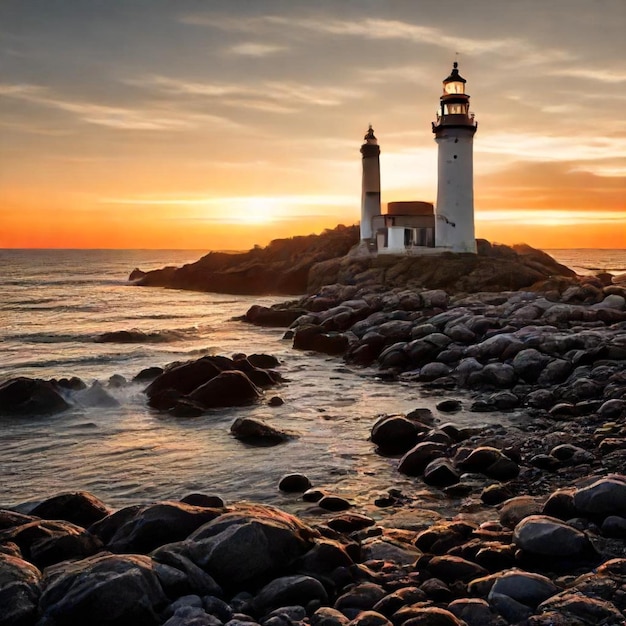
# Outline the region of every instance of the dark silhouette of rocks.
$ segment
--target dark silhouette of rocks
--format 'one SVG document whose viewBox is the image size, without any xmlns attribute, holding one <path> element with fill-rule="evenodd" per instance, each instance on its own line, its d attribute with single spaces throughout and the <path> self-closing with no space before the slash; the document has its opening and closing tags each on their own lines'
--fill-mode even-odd
<svg viewBox="0 0 626 626">
<path fill-rule="evenodd" d="M 299 294 L 305 291 L 311 266 L 328 259 L 344 256 L 358 241 L 358 226 L 340 226 L 319 235 L 300 236 L 287 239 L 276 239 L 264 248 L 257 247 L 242 253 L 211 252 L 196 262 L 179 268 L 169 267 L 148 272 L 142 276 L 140 270 L 134 269 L 129 280 L 136 280 L 138 285 L 163 287 L 234 294 Z"/>
<path fill-rule="evenodd" d="M 196 262 L 179 268 L 169 267 L 144 273 L 134 270 L 130 277 L 139 285 L 239 294 L 291 294 L 314 293 L 325 285 L 336 283 L 361 286 L 404 287 L 425 287 L 433 289 L 445 289 L 448 293 L 515 290 L 543 284 L 542 289 L 561 288 L 575 283 L 575 272 L 558 263 L 547 254 L 524 244 L 508 246 L 477 240 L 478 254 L 446 253 L 430 256 L 363 255 L 358 246 L 358 228 L 341 226 L 318 235 L 274 240 L 265 248 L 256 247 L 248 252 L 234 254 L 211 252 Z M 258 308 L 249 312 L 247 320 L 260 325 L 282 325 L 288 316 L 272 309 Z"/>
</svg>

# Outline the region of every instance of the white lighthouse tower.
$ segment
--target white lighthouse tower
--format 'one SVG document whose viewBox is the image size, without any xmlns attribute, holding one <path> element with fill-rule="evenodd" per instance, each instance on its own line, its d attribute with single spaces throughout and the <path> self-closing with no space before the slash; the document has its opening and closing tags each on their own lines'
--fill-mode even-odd
<svg viewBox="0 0 626 626">
<path fill-rule="evenodd" d="M 361 207 L 360 236 L 361 240 L 369 240 L 373 239 L 372 222 L 373 217 L 381 213 L 380 174 L 380 165 L 379 161 L 380 149 L 371 124 L 368 130 L 364 137 L 364 142 L 360 149 L 362 156 L 362 196 Z"/>
<path fill-rule="evenodd" d="M 465 252 L 476 253 L 473 199 L 473 138 L 477 128 L 473 113 L 469 112 L 469 96 L 465 92 L 466 80 L 459 75 L 457 62 L 454 62 L 452 72 L 443 82 L 443 93 L 440 99 L 440 108 L 432 127 L 438 147 L 438 186 L 435 213 L 435 247 L 446 248 L 454 252 Z"/>
</svg>

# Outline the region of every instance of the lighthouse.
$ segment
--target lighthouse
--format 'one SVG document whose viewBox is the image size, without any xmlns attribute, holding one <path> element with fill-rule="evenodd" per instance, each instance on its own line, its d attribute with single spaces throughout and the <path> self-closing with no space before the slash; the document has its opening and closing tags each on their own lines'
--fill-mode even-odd
<svg viewBox="0 0 626 626">
<path fill-rule="evenodd" d="M 379 161 L 380 149 L 371 124 L 368 130 L 364 137 L 364 142 L 361 147 L 360 151 L 362 155 L 362 192 L 361 207 L 360 236 L 361 240 L 372 240 L 373 236 L 372 227 L 372 219 L 381 213 L 380 178 L 380 165 Z"/>
<path fill-rule="evenodd" d="M 454 62 L 452 72 L 443 82 L 443 91 L 436 120 L 431 126 L 438 148 L 438 179 L 437 198 L 435 210 L 435 246 L 457 252 L 476 253 L 474 225 L 473 190 L 473 138 L 477 128 L 477 123 L 469 109 L 470 96 L 465 93 L 466 80 L 459 75 L 458 63 Z"/>
</svg>

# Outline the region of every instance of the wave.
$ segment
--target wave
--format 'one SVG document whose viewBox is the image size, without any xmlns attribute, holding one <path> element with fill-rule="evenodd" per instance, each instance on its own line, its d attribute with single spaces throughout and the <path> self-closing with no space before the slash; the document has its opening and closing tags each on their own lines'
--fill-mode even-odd
<svg viewBox="0 0 626 626">
<path fill-rule="evenodd" d="M 42 343 L 46 344 L 63 343 L 89 343 L 93 341 L 93 335 L 89 334 L 62 334 L 47 332 L 43 332 L 39 333 L 35 333 L 19 334 L 6 337 L 5 340 L 20 341 L 24 343 Z"/>
<path fill-rule="evenodd" d="M 64 358 L 38 359 L 35 361 L 18 361 L 11 364 L 11 368 L 15 370 L 27 368 L 38 369 L 57 368 L 74 365 L 91 365 L 95 366 L 102 365 L 108 365 L 141 359 L 151 356 L 153 354 L 145 350 L 135 350 L 130 353 L 119 353 L 96 355 L 88 355 L 72 358 Z"/>
<path fill-rule="evenodd" d="M 609 267 L 605 266 L 599 267 L 595 267 L 581 266 L 584 270 L 603 272 L 626 272 L 626 267 Z"/>
<path fill-rule="evenodd" d="M 113 331 L 102 333 L 93 340 L 97 343 L 171 343 L 187 339 L 191 337 L 196 337 L 207 332 L 213 331 L 213 328 L 209 326 L 193 326 L 188 328 L 158 330 L 154 331 L 145 331 L 136 329 Z"/>
</svg>

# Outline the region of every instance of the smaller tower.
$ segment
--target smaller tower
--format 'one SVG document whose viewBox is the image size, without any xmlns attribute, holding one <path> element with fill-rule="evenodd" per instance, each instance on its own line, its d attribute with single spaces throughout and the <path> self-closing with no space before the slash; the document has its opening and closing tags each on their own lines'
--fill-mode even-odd
<svg viewBox="0 0 626 626">
<path fill-rule="evenodd" d="M 361 240 L 369 240 L 373 239 L 372 222 L 373 217 L 381 213 L 380 176 L 380 165 L 379 161 L 380 149 L 371 124 L 368 130 L 364 137 L 364 142 L 360 150 L 362 157 L 362 195 L 360 229 L 360 236 Z"/>
<path fill-rule="evenodd" d="M 473 198 L 473 138 L 478 125 L 469 109 L 470 96 L 465 93 L 466 80 L 459 75 L 458 63 L 454 62 L 452 72 L 443 82 L 443 93 L 440 98 L 440 107 L 432 127 L 438 147 L 438 184 L 435 214 L 436 246 L 450 249 L 455 252 L 467 252 L 476 253 Z"/>
</svg>

